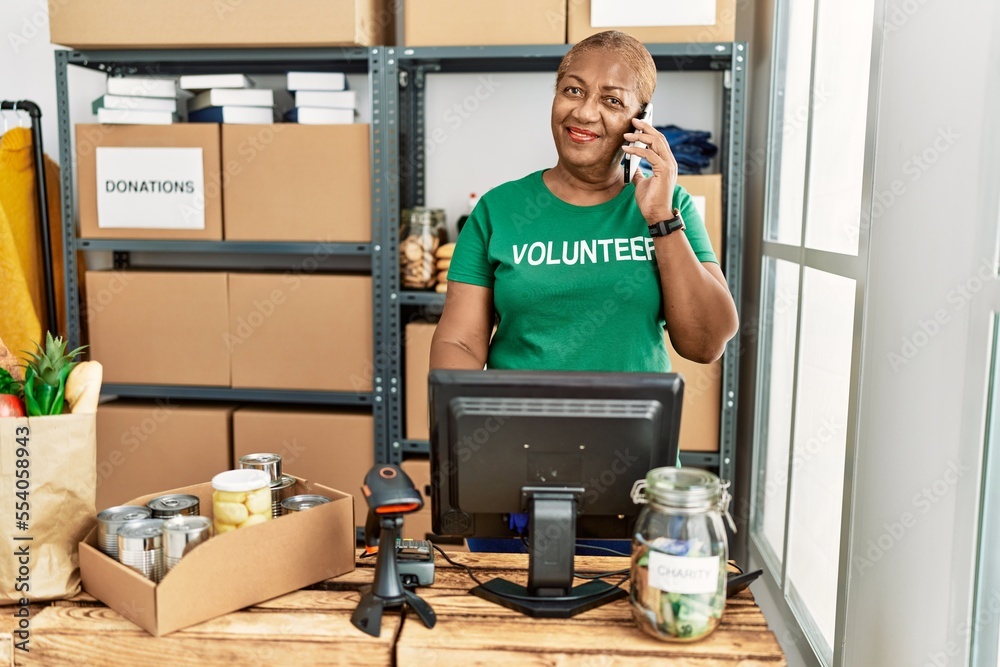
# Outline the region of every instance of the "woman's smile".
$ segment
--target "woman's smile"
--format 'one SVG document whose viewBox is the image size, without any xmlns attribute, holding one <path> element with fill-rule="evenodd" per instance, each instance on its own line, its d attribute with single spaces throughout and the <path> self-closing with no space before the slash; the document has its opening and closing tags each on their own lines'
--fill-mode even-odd
<svg viewBox="0 0 1000 667">
<path fill-rule="evenodd" d="M 580 144 L 589 143 L 599 138 L 599 135 L 589 130 L 572 126 L 566 127 L 569 138 L 574 142 Z"/>
</svg>

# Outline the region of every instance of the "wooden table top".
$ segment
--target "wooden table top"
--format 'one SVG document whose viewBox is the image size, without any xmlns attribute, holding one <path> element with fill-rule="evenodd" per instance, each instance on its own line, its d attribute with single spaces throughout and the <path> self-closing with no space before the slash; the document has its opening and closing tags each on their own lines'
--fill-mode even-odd
<svg viewBox="0 0 1000 667">
<path fill-rule="evenodd" d="M 725 666 L 770 667 L 787 664 L 778 644 L 748 590 L 730 600 L 720 626 L 708 639 L 688 644 L 670 644 L 647 636 L 634 625 L 627 599 L 619 600 L 568 619 L 533 619 L 468 594 L 473 584 L 465 572 L 437 557 L 435 585 L 417 591 L 436 611 L 438 624 L 428 631 L 412 613 L 387 612 L 383 620 L 381 637 L 373 638 L 353 628 L 349 619 L 359 600 L 359 589 L 372 580 L 374 559 L 359 559 L 356 571 L 157 639 L 85 593 L 65 601 L 32 606 L 30 654 L 13 649 L 11 614 L 0 615 L 0 665 L 99 665 L 131 667 L 148 665 L 307 666 L 313 665 L 427 667 L 450 665 L 582 666 L 602 667 L 668 664 L 677 667 Z M 525 584 L 528 556 L 513 554 L 454 553 L 451 558 L 473 568 L 482 581 L 498 576 Z M 627 568 L 629 559 L 612 557 L 576 557 L 577 571 L 595 573 Z"/>
</svg>

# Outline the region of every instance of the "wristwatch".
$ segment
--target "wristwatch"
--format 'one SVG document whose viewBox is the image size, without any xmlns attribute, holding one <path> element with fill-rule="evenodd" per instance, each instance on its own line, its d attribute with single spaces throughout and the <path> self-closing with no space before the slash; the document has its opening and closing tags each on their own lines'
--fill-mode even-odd
<svg viewBox="0 0 1000 667">
<path fill-rule="evenodd" d="M 672 218 L 648 226 L 650 237 L 654 238 L 668 235 L 679 230 L 686 229 L 678 208 L 674 208 Z"/>
</svg>

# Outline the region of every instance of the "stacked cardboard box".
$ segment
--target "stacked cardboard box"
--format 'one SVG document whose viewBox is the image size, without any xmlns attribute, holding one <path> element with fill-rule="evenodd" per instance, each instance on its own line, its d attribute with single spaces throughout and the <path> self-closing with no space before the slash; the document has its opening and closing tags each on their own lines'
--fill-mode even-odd
<svg viewBox="0 0 1000 667">
<path fill-rule="evenodd" d="M 91 271 L 86 274 L 91 353 L 103 363 L 106 383 L 197 385 L 363 392 L 372 389 L 372 318 L 371 277 L 363 276 L 304 274 L 231 274 L 216 272 L 126 271 Z"/>
<path fill-rule="evenodd" d="M 324 126 L 288 124 L 235 124 L 195 123 L 166 126 L 77 125 L 76 140 L 81 237 L 88 238 L 328 242 L 369 243 L 372 237 L 369 125 L 361 124 Z M 194 152 L 181 159 L 176 155 L 182 147 Z M 229 93 L 261 92 L 249 89 Z"/>
<path fill-rule="evenodd" d="M 114 401 L 101 405 L 97 415 L 97 489 L 96 502 L 99 509 L 123 504 L 130 499 L 147 493 L 152 489 L 174 488 L 203 482 L 218 473 L 230 468 L 232 406 L 179 404 L 174 401 L 160 399 L 156 401 Z"/>
<path fill-rule="evenodd" d="M 632 35 L 644 43 L 732 42 L 735 38 L 736 0 L 688 0 L 684 2 L 659 2 L 655 0 L 643 0 L 638 3 L 622 3 L 605 0 L 568 0 L 567 31 L 567 42 L 571 44 L 578 42 L 590 35 L 607 30 L 619 30 Z"/>
<path fill-rule="evenodd" d="M 90 0 L 86 2 L 68 2 L 64 0 L 49 0 L 50 34 L 51 42 L 82 49 L 168 48 L 310 47 L 393 44 L 395 17 L 387 0 L 297 0 L 293 4 L 270 0 L 240 0 L 236 2 L 206 2 L 202 0 Z"/>
<path fill-rule="evenodd" d="M 368 504 L 360 490 L 365 475 L 374 465 L 374 423 L 372 415 L 332 410 L 316 410 L 264 407 L 237 409 L 233 415 L 233 467 L 237 466 L 240 456 L 258 452 L 272 452 L 282 456 L 284 469 L 308 471 L 311 480 L 341 490 L 354 496 L 356 522 L 363 526 Z"/>
<path fill-rule="evenodd" d="M 487 0 L 405 0 L 405 44 L 409 46 L 517 45 L 538 44 L 565 44 L 566 24 L 566 0 L 508 0 L 504 2 L 494 2 Z"/>
</svg>

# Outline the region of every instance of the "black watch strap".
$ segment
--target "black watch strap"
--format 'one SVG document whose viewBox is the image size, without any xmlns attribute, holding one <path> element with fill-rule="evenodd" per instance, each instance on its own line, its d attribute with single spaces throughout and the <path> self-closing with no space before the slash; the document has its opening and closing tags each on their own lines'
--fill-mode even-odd
<svg viewBox="0 0 1000 667">
<path fill-rule="evenodd" d="M 650 237 L 654 238 L 668 235 L 679 230 L 683 230 L 685 226 L 679 210 L 673 208 L 674 217 L 648 226 Z"/>
</svg>

